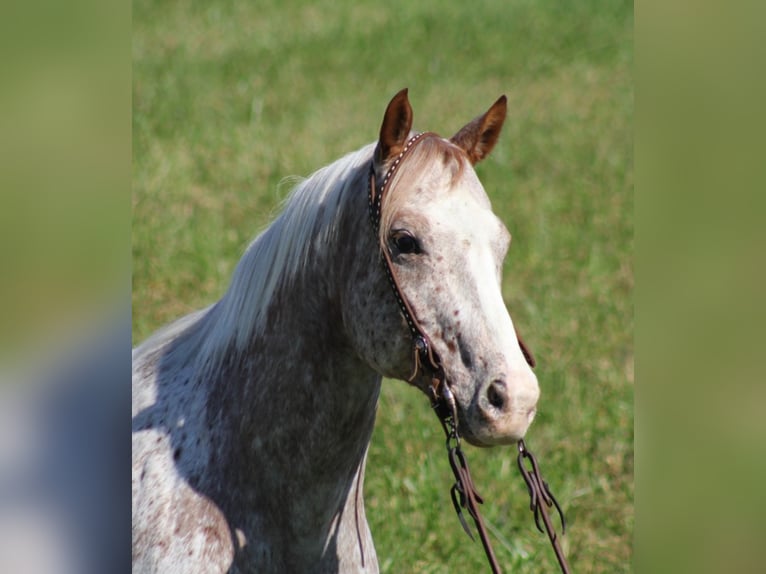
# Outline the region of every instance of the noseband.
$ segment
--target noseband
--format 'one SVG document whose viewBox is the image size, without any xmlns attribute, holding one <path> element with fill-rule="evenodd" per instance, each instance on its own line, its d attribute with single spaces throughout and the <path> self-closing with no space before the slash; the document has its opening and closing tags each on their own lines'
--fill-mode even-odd
<svg viewBox="0 0 766 574">
<path fill-rule="evenodd" d="M 412 384 L 419 376 L 430 378 L 429 392 L 432 405 L 446 434 L 446 443 L 450 465 L 456 480 L 451 489 L 452 502 L 464 530 L 473 541 L 473 536 L 465 520 L 462 509 L 466 509 L 474 521 L 493 573 L 500 573 L 500 569 L 477 505 L 484 502 L 474 486 L 466 460 L 461 448 L 458 427 L 457 403 L 451 391 L 439 356 L 433 348 L 429 337 L 418 321 L 398 282 L 389 251 L 380 236 L 380 226 L 382 203 L 395 174 L 405 158 L 424 137 L 431 135 L 437 136 L 430 131 L 414 134 L 406 143 L 385 174 L 379 186 L 376 181 L 374 163 L 371 161 L 368 206 L 373 233 L 380 243 L 381 260 L 396 300 L 409 328 L 412 339 L 413 371 L 408 380 Z M 518 443 L 519 452 L 517 462 L 528 489 L 531 501 L 530 510 L 534 512 L 536 527 L 542 532 L 539 520 L 541 516 L 563 574 L 570 572 L 546 509 L 555 506 L 561 518 L 563 535 L 565 528 L 563 512 L 540 474 L 537 461 L 521 439 Z M 525 359 L 531 367 L 535 366 L 534 358 L 517 333 L 517 338 Z M 526 457 L 533 467 L 529 471 L 523 463 Z"/>
</svg>

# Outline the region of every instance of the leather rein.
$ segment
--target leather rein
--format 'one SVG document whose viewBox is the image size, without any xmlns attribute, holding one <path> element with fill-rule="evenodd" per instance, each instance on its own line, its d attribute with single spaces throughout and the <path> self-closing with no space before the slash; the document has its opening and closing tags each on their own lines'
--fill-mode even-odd
<svg viewBox="0 0 766 574">
<path fill-rule="evenodd" d="M 408 381 L 412 383 L 419 376 L 431 377 L 429 391 L 432 406 L 445 432 L 449 463 L 456 480 L 451 489 L 451 498 L 461 525 L 470 538 L 474 540 L 463 513 L 463 509 L 467 510 L 474 522 L 493 573 L 499 574 L 501 570 L 491 545 L 488 534 L 478 507 L 484 501 L 475 488 L 461 444 L 458 428 L 457 404 L 449 386 L 440 358 L 434 349 L 428 336 L 418 321 L 409 303 L 401 291 L 388 250 L 382 239 L 378 239 L 383 266 L 401 311 L 411 332 L 414 369 Z M 563 573 L 570 574 L 570 570 L 547 510 L 555 507 L 561 519 L 562 535 L 565 531 L 565 522 L 563 512 L 540 473 L 538 463 L 523 441 L 519 439 L 517 463 L 528 489 L 530 500 L 530 509 L 534 514 L 535 524 L 542 533 L 541 518 Z M 375 176 L 374 165 L 371 161 L 368 204 L 370 221 L 376 238 L 380 238 L 380 223 L 382 203 L 394 176 L 404 159 L 419 141 L 429 135 L 437 135 L 430 132 L 416 133 L 409 139 L 389 168 L 378 187 Z M 522 352 L 531 367 L 535 366 L 534 358 L 520 338 L 518 338 Z M 531 468 L 526 468 L 525 459 L 530 462 Z"/>
</svg>

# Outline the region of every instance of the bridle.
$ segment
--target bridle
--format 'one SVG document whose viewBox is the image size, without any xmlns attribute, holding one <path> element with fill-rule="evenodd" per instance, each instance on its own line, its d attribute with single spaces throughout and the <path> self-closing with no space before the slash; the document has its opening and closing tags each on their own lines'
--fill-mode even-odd
<svg viewBox="0 0 766 574">
<path fill-rule="evenodd" d="M 484 501 L 475 488 L 461 444 L 458 428 L 457 404 L 449 386 L 440 358 L 434 349 L 428 336 L 418 321 L 413 310 L 401 291 L 389 253 L 382 240 L 378 239 L 381 243 L 381 260 L 395 297 L 412 335 L 413 371 L 408 381 L 412 383 L 420 376 L 430 378 L 429 392 L 432 406 L 445 432 L 449 463 L 456 480 L 451 489 L 451 496 L 454 507 L 463 528 L 470 538 L 474 539 L 461 510 L 466 509 L 474 522 L 493 573 L 501 572 L 478 507 Z M 523 441 L 519 439 L 517 463 L 528 489 L 530 497 L 530 509 L 534 514 L 535 524 L 542 533 L 541 517 L 562 571 L 566 574 L 571 572 L 546 509 L 555 507 L 561 519 L 563 535 L 566 528 L 563 512 L 540 473 L 538 463 Z M 370 180 L 368 202 L 370 220 L 375 237 L 380 239 L 380 224 L 382 203 L 395 174 L 405 158 L 424 137 L 437 134 L 422 132 L 414 135 L 408 140 L 383 177 L 381 183 L 377 185 L 373 161 L 370 166 Z M 535 360 L 525 344 L 518 338 L 523 355 L 531 367 L 535 367 Z M 524 458 L 530 462 L 532 468 L 526 469 Z"/>
</svg>

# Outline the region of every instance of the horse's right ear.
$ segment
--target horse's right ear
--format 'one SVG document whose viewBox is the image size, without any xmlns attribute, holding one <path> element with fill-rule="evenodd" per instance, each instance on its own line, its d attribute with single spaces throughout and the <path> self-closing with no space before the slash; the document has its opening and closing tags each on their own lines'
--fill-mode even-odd
<svg viewBox="0 0 766 574">
<path fill-rule="evenodd" d="M 390 158 L 398 155 L 404 147 L 411 129 L 413 117 L 412 109 L 408 99 L 408 89 L 404 88 L 395 95 L 387 106 L 380 131 L 379 140 L 375 151 L 374 158 L 376 165 L 381 166 Z"/>
</svg>

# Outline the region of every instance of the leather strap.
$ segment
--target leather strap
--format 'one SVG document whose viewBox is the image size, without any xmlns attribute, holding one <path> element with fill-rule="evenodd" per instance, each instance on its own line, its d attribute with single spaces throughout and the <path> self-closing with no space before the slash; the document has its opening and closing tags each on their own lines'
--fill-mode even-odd
<svg viewBox="0 0 766 574">
<path fill-rule="evenodd" d="M 376 182 L 374 164 L 370 165 L 369 206 L 369 215 L 375 237 L 380 241 L 380 251 L 384 269 L 397 302 L 410 330 L 413 341 L 413 372 L 407 380 L 412 383 L 421 371 L 429 371 L 432 376 L 436 375 L 441 369 L 441 364 L 439 358 L 434 351 L 429 338 L 417 320 L 416 316 L 409 303 L 401 291 L 388 250 L 380 236 L 379 231 L 383 200 L 388 190 L 394 175 L 406 156 L 422 138 L 428 135 L 436 135 L 428 132 L 414 134 L 406 143 L 385 174 L 379 188 Z"/>
</svg>

